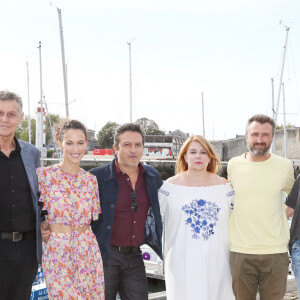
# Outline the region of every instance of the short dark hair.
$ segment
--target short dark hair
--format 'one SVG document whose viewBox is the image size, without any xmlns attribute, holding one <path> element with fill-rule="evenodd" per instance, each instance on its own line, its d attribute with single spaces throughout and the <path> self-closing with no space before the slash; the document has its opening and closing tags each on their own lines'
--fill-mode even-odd
<svg viewBox="0 0 300 300">
<path fill-rule="evenodd" d="M 16 101 L 19 107 L 20 113 L 20 115 L 23 111 L 23 105 L 21 97 L 19 95 L 8 90 L 4 90 L 0 91 L 0 101 Z"/>
<path fill-rule="evenodd" d="M 269 123 L 272 127 L 272 133 L 274 136 L 275 127 L 276 125 L 274 119 L 266 115 L 260 114 L 255 114 L 249 119 L 246 128 L 246 133 L 247 135 L 248 128 L 251 123 L 256 121 L 257 122 L 261 124 Z"/>
<path fill-rule="evenodd" d="M 117 128 L 115 132 L 114 139 L 114 143 L 117 147 L 120 141 L 120 135 L 127 131 L 136 132 L 140 133 L 142 137 L 142 142 L 144 146 L 145 135 L 144 131 L 141 128 L 139 124 L 133 123 L 126 123 L 118 127 Z"/>
<path fill-rule="evenodd" d="M 67 131 L 71 129 L 77 129 L 81 130 L 84 134 L 85 136 L 85 140 L 87 140 L 87 132 L 86 128 L 84 124 L 77 120 L 62 119 L 58 124 L 56 128 L 55 137 L 57 142 L 62 142 L 63 140 L 64 135 L 66 132 Z"/>
</svg>

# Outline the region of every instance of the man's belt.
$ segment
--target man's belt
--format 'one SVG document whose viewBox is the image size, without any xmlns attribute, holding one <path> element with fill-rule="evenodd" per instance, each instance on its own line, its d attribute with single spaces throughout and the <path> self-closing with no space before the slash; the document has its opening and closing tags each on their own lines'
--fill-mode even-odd
<svg viewBox="0 0 300 300">
<path fill-rule="evenodd" d="M 35 239 L 36 237 L 36 232 L 34 231 L 30 231 L 28 232 L 0 232 L 0 239 L 5 240 L 10 240 L 14 242 L 17 242 L 22 240 L 31 239 Z"/>
<path fill-rule="evenodd" d="M 138 246 L 115 246 L 111 245 L 111 247 L 119 251 L 119 252 L 126 253 L 135 253 L 140 251 L 140 247 Z"/>
</svg>

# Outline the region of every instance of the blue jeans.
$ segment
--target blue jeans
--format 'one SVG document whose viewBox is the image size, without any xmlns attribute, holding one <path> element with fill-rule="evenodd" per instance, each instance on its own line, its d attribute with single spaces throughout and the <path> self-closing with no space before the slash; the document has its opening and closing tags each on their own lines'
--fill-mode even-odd
<svg viewBox="0 0 300 300">
<path fill-rule="evenodd" d="M 292 259 L 292 268 L 295 276 L 298 292 L 299 294 L 300 292 L 300 240 L 296 240 L 293 244 L 292 247 L 292 251 L 291 255 Z"/>
</svg>

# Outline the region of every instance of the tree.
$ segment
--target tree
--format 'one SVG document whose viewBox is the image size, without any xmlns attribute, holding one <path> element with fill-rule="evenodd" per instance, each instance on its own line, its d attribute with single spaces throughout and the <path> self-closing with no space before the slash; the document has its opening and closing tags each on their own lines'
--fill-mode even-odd
<svg viewBox="0 0 300 300">
<path fill-rule="evenodd" d="M 54 133 L 54 128 L 51 128 L 49 120 L 50 118 L 52 127 L 54 127 L 61 119 L 61 117 L 57 114 L 47 114 L 46 119 L 46 145 L 50 144 L 54 144 L 54 142 L 52 139 L 53 135 L 51 134 Z M 16 136 L 17 138 L 28 142 L 29 140 L 28 120 L 28 116 L 26 114 L 23 119 L 16 132 Z M 32 118 L 31 119 L 31 143 L 35 145 L 36 135 L 36 120 Z"/>
<path fill-rule="evenodd" d="M 59 114 L 52 114 L 50 113 L 46 115 L 46 145 L 52 144 L 52 146 L 55 142 L 55 127 L 58 122 L 62 119 Z"/>
<path fill-rule="evenodd" d="M 16 131 L 16 136 L 17 138 L 27 142 L 29 141 L 29 137 L 28 122 L 28 116 L 24 116 L 23 120 L 21 122 Z M 31 143 L 34 144 L 35 144 L 36 134 L 36 120 L 32 118 L 31 119 Z"/>
<path fill-rule="evenodd" d="M 147 136 L 148 135 L 165 135 L 165 132 L 159 129 L 159 127 L 156 123 L 156 122 L 150 119 L 143 117 L 145 118 L 142 118 L 138 119 L 135 123 L 139 124 Z"/>
<path fill-rule="evenodd" d="M 107 122 L 98 133 L 97 136 L 99 147 L 103 149 L 110 149 L 112 148 L 114 135 L 116 128 L 120 125 L 115 122 Z"/>
<path fill-rule="evenodd" d="M 284 127 L 284 125 L 282 124 L 280 125 L 276 125 L 276 130 L 279 129 L 283 129 Z M 294 125 L 289 123 L 287 124 L 286 125 L 287 128 L 292 128 L 296 126 Z"/>
</svg>

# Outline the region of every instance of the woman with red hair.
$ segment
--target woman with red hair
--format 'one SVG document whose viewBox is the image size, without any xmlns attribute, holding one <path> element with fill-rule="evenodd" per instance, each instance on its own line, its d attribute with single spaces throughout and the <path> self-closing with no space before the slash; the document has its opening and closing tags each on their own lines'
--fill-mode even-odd
<svg viewBox="0 0 300 300">
<path fill-rule="evenodd" d="M 187 139 L 180 151 L 176 166 L 176 175 L 170 178 L 164 183 L 159 191 L 159 197 L 161 212 L 164 216 L 165 234 L 165 246 L 164 250 L 166 287 L 168 300 L 196 299 L 207 300 L 233 300 L 233 297 L 229 258 L 230 248 L 228 233 L 229 218 L 232 207 L 232 202 L 234 193 L 230 184 L 226 179 L 221 177 L 216 174 L 220 166 L 220 162 L 210 143 L 204 137 L 195 135 Z"/>
</svg>

